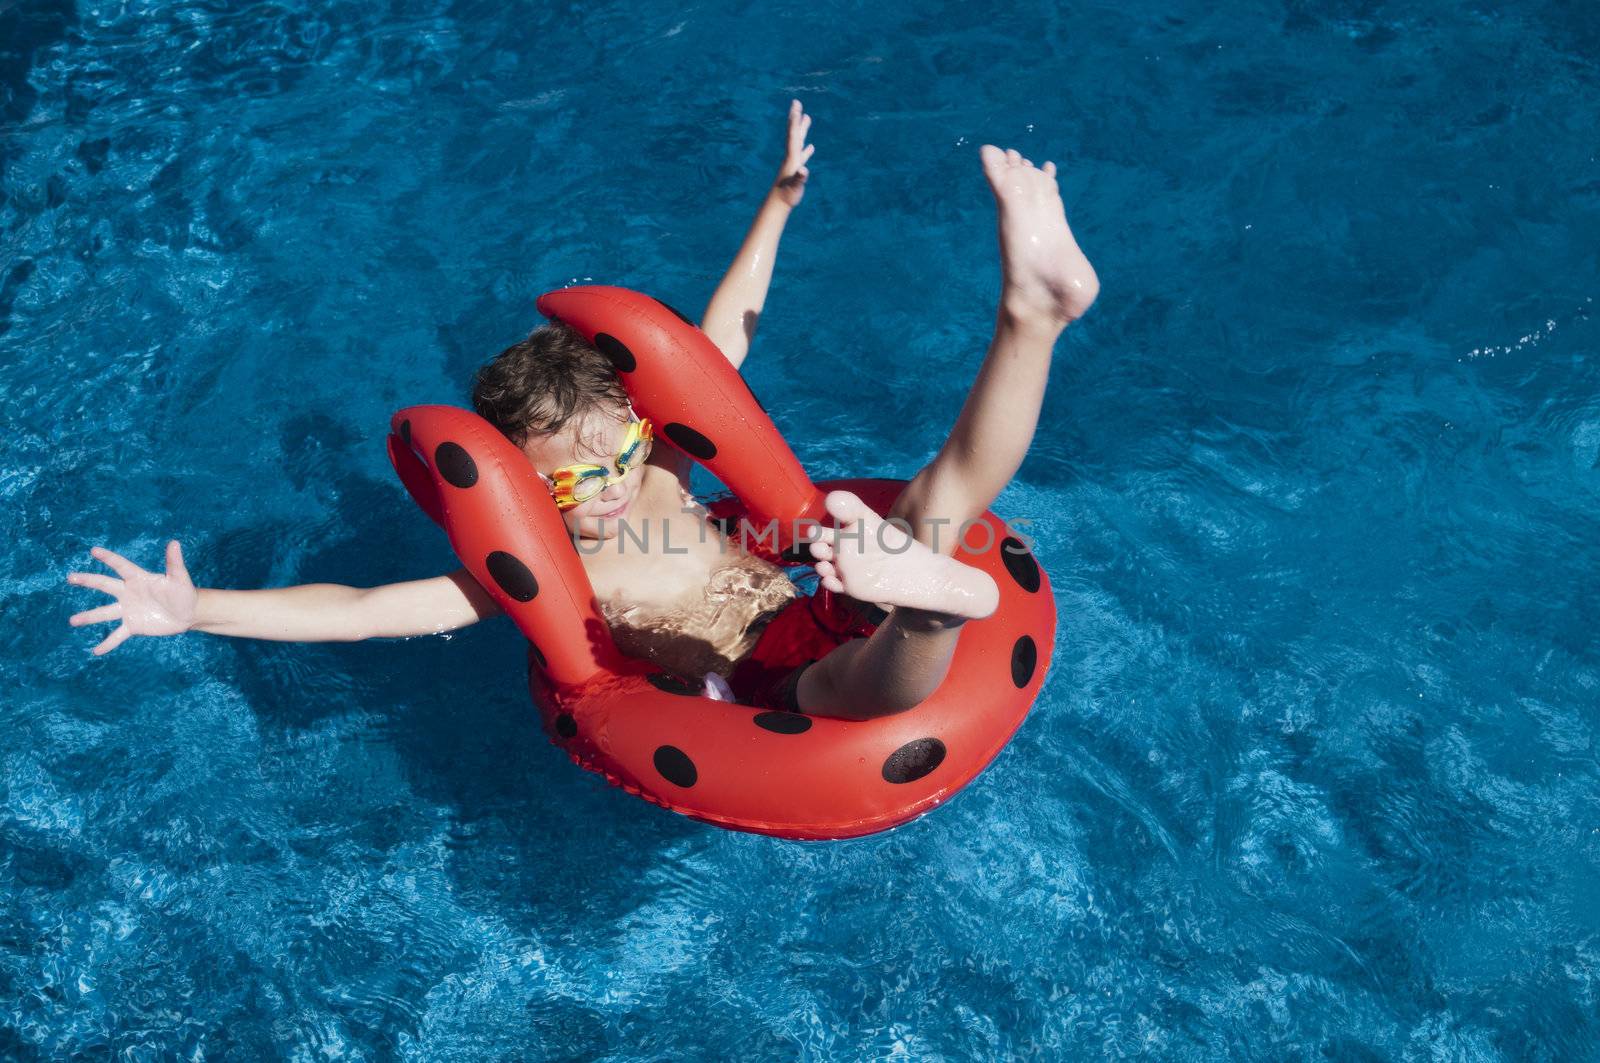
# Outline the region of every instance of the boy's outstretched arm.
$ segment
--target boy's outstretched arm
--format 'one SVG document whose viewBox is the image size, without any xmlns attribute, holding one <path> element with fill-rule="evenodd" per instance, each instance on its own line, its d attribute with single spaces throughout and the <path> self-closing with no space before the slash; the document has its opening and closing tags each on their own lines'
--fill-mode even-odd
<svg viewBox="0 0 1600 1063">
<path fill-rule="evenodd" d="M 66 581 L 108 594 L 114 601 L 73 615 L 69 621 L 72 626 L 120 621 L 118 627 L 93 650 L 98 656 L 109 652 L 133 635 L 162 636 L 194 630 L 223 635 L 283 641 L 355 641 L 368 638 L 434 634 L 467 626 L 500 610 L 464 568 L 446 576 L 369 588 L 316 584 L 248 591 L 195 588 L 183 560 L 180 545 L 174 540 L 168 544 L 166 574 L 149 572 L 114 552 L 96 546 L 91 555 L 115 571 L 116 578 L 97 573 L 71 572 Z"/>
<path fill-rule="evenodd" d="M 767 195 L 735 259 L 707 306 L 700 326 L 737 368 L 748 352 L 768 292 L 779 242 L 791 210 L 802 200 L 809 171 L 806 165 L 815 148 L 805 142 L 812 122 L 797 99 L 789 107 L 786 154 L 776 180 Z"/>
</svg>

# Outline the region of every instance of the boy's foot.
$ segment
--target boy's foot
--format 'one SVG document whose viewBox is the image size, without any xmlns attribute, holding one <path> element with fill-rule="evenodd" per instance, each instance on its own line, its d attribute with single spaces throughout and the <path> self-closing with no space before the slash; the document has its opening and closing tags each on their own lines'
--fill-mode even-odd
<svg viewBox="0 0 1600 1063">
<path fill-rule="evenodd" d="M 1048 161 L 1041 170 L 1015 151 L 984 144 L 981 150 L 984 171 L 996 198 L 1004 279 L 1002 306 L 1007 313 L 1027 323 L 1051 323 L 1061 327 L 1085 313 L 1098 294 L 1099 282 L 1094 270 L 1078 246 L 1068 226 L 1056 180 L 1056 167 Z"/>
<path fill-rule="evenodd" d="M 834 490 L 826 497 L 826 508 L 840 525 L 832 540 L 814 539 L 810 545 L 819 579 L 826 589 L 886 608 L 899 607 L 919 610 L 956 620 L 980 619 L 993 613 L 998 606 L 998 588 L 988 574 L 932 550 L 899 527 L 885 522 L 854 493 Z"/>
</svg>

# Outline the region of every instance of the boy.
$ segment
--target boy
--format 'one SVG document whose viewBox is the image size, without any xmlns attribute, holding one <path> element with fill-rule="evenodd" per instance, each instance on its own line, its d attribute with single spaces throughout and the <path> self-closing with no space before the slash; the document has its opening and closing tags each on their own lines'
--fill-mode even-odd
<svg viewBox="0 0 1600 1063">
<path fill-rule="evenodd" d="M 984 512 L 1016 471 L 1033 437 L 1056 338 L 1095 300 L 1099 281 L 1069 231 L 1050 161 L 1039 169 L 1018 153 L 985 145 L 981 151 L 983 169 L 996 198 L 1004 281 L 994 338 L 949 439 L 895 502 L 888 525 L 851 493 L 833 492 L 826 503 L 840 530 L 816 534 L 810 545 L 821 586 L 889 611 L 872 635 L 843 641 L 815 663 L 738 691 L 744 701 L 854 719 L 908 709 L 931 695 L 945 676 L 962 624 L 993 612 L 998 593 L 990 577 L 953 559 L 956 529 Z M 552 490 L 620 649 L 686 674 L 707 673 L 711 687 L 726 692 L 718 676 L 738 671 L 763 628 L 796 594 L 783 571 L 704 535 L 704 514 L 688 495 L 689 458 L 669 446 L 653 449 L 606 359 L 564 326 L 550 323 L 481 369 L 474 390 L 474 408 L 516 443 Z M 105 592 L 116 601 L 71 616 L 71 625 L 122 621 L 93 652 L 108 653 L 132 635 L 165 635 L 188 631 L 299 642 L 440 634 L 498 613 L 495 603 L 464 569 L 442 577 L 365 589 L 322 584 L 256 591 L 196 590 L 173 540 L 166 575 L 151 574 L 103 547 L 91 552 L 121 578 L 74 572 L 67 582 Z M 811 121 L 796 100 L 790 107 L 786 157 L 735 261 L 708 304 L 701 327 L 736 367 L 745 358 L 770 285 L 775 253 L 788 216 L 803 197 L 813 147 L 805 143 Z M 646 535 L 619 537 L 624 520 Z M 574 466 L 595 466 L 588 474 L 574 483 Z"/>
</svg>

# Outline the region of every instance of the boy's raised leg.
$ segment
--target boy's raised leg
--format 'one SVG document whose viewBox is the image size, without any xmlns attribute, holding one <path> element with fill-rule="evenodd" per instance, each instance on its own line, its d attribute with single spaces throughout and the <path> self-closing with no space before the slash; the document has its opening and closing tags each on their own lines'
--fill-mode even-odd
<svg viewBox="0 0 1600 1063">
<path fill-rule="evenodd" d="M 996 197 L 1004 284 L 994 338 L 948 441 L 899 497 L 890 515 L 906 521 L 916 541 L 906 551 L 883 551 L 881 523 L 860 500 L 841 491 L 829 497 L 829 508 L 847 532 L 858 529 L 866 534 L 813 543 L 819 577 L 827 588 L 892 609 L 872 637 L 846 643 L 800 674 L 795 696 L 803 711 L 862 718 L 904 710 L 926 700 L 945 678 L 962 624 L 992 612 L 998 593 L 988 576 L 949 557 L 957 545 L 956 529 L 986 510 L 1013 476 L 1031 444 L 1042 404 L 1053 346 L 1066 326 L 1085 312 L 1098 294 L 1099 281 L 1068 228 L 1052 162 L 1039 169 L 1017 152 L 983 146 L 984 172 Z"/>
<path fill-rule="evenodd" d="M 1051 161 L 1038 169 L 1019 153 L 985 145 L 981 151 L 984 171 L 997 201 L 1003 287 L 993 340 L 950 436 L 934 459 L 915 477 L 890 513 L 907 521 L 917 539 L 948 555 L 956 548 L 955 528 L 985 511 L 1019 468 L 1034 435 L 1048 378 L 1052 350 L 1063 329 L 1087 310 L 1099 291 L 1098 278 L 1069 230 Z"/>
</svg>

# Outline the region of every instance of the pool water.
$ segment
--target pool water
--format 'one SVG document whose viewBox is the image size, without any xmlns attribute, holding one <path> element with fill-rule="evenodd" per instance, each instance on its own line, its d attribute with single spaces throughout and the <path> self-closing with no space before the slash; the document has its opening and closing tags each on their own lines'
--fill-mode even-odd
<svg viewBox="0 0 1600 1063">
<path fill-rule="evenodd" d="M 1582 1059 L 1600 1050 L 1600 163 L 1600 19 L 1585 3 L 1322 0 L 879 5 L 91 2 L 0 4 L 0 498 L 7 526 L 0 571 L 0 1058 L 237 1059 Z M 719 831 L 650 807 L 573 768 L 539 731 L 522 686 L 522 642 L 504 621 L 439 639 L 315 646 L 140 638 L 100 660 L 65 618 L 97 597 L 62 584 L 98 542 L 153 566 L 166 536 L 181 537 L 198 581 L 232 588 L 321 581 L 368 585 L 447 571 L 449 546 L 403 495 L 383 452 L 388 412 L 419 401 L 463 402 L 472 369 L 537 324 L 534 296 L 571 281 L 635 285 L 693 312 L 705 303 L 775 169 L 790 95 L 815 112 L 812 186 L 791 224 L 747 376 L 815 476 L 910 475 L 932 454 L 958 409 L 990 329 L 999 273 L 977 145 L 994 140 L 1061 164 L 1070 218 L 1105 285 L 1099 305 L 1060 345 L 1040 437 L 998 511 L 1031 520 L 1062 618 L 1052 671 L 1032 716 L 988 772 L 944 808 L 895 832 L 846 844 L 800 844 Z"/>
</svg>

